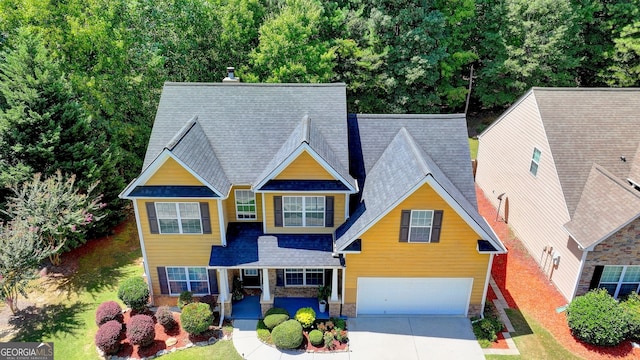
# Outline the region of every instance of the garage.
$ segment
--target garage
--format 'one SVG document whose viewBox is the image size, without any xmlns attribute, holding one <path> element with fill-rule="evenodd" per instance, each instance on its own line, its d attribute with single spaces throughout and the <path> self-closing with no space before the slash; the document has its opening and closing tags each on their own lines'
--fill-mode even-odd
<svg viewBox="0 0 640 360">
<path fill-rule="evenodd" d="M 411 315 L 415 314 L 428 315 L 466 315 L 469 304 L 473 282 L 473 278 L 380 278 L 359 277 L 357 285 L 357 315 Z"/>
</svg>

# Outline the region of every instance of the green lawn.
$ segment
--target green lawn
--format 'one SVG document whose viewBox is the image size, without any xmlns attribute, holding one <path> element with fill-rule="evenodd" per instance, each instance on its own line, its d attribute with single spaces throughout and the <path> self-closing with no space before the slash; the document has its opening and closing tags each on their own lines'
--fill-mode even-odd
<svg viewBox="0 0 640 360">
<path fill-rule="evenodd" d="M 131 276 L 140 276 L 143 272 L 140 249 L 134 219 L 129 219 L 121 232 L 80 258 L 78 269 L 73 275 L 55 280 L 38 280 L 27 301 L 44 301 L 45 305 L 38 308 L 30 307 L 22 310 L 19 316 L 14 317 L 9 321 L 19 330 L 14 337 L 2 341 L 18 341 L 29 342 L 50 341 L 54 342 L 55 359 L 67 360 L 82 359 L 99 359 L 94 344 L 94 337 L 97 330 L 95 323 L 95 311 L 100 303 L 110 300 L 118 301 L 117 290 L 119 282 Z M 221 341 L 212 346 L 186 350 L 167 357 L 167 359 L 200 358 L 200 353 L 211 359 L 241 359 L 230 341 Z M 24 304 L 24 299 L 20 298 L 18 302 Z"/>
<path fill-rule="evenodd" d="M 514 309 L 505 309 L 510 320 L 516 331 L 511 335 L 521 355 L 517 356 L 486 355 L 486 359 L 493 360 L 530 359 L 567 360 L 579 360 L 580 358 L 575 356 L 558 343 L 552 335 L 539 324 L 531 318 Z"/>
<path fill-rule="evenodd" d="M 474 160 L 475 160 L 477 156 L 478 146 L 478 139 L 468 138 L 471 155 L 471 159 Z"/>
</svg>

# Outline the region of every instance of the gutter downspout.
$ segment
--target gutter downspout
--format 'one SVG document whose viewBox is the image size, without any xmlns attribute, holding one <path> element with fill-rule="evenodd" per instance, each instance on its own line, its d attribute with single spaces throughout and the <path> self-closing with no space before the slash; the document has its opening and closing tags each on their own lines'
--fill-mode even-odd
<svg viewBox="0 0 640 360">
<path fill-rule="evenodd" d="M 492 265 L 495 254 L 490 254 L 489 262 L 485 282 L 481 307 L 481 312 L 480 316 L 483 320 L 484 318 L 484 310 L 486 303 L 486 299 L 488 290 L 489 282 L 490 282 Z"/>
</svg>

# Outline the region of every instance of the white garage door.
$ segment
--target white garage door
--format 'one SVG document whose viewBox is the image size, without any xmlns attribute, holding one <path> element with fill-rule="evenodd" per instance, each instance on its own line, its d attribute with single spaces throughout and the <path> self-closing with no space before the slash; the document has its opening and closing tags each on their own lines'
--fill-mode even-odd
<svg viewBox="0 0 640 360">
<path fill-rule="evenodd" d="M 473 282 L 473 278 L 358 278 L 357 315 L 414 314 L 443 315 L 466 315 L 469 304 Z"/>
</svg>

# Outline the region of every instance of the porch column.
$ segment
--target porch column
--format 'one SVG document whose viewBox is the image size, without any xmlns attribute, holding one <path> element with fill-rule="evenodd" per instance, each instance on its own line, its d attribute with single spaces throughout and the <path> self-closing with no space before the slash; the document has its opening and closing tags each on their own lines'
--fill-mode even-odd
<svg viewBox="0 0 640 360">
<path fill-rule="evenodd" d="M 336 302 L 339 300 L 338 297 L 338 269 L 334 268 L 333 267 L 332 271 L 331 296 L 329 301 Z"/>
<path fill-rule="evenodd" d="M 262 300 L 265 301 L 270 301 L 270 292 L 269 275 L 268 270 L 269 269 L 266 268 L 262 269 Z"/>
<path fill-rule="evenodd" d="M 219 292 L 220 292 L 219 296 L 221 301 L 227 301 L 231 300 L 229 292 L 229 287 L 228 280 L 227 269 L 218 269 L 219 275 L 220 287 Z"/>
</svg>

